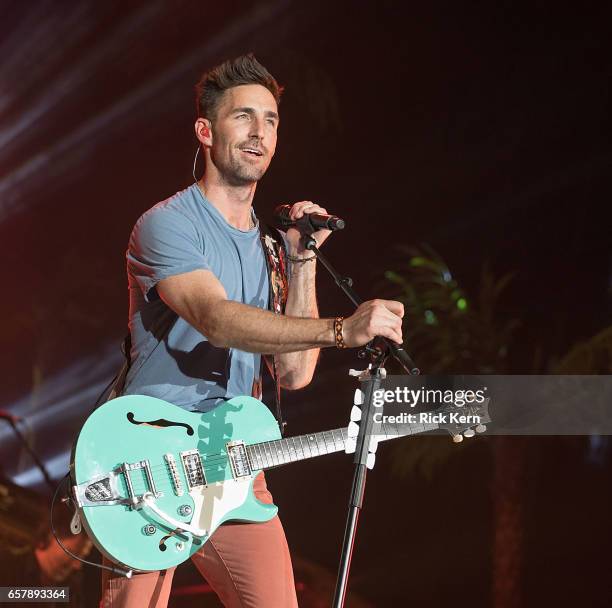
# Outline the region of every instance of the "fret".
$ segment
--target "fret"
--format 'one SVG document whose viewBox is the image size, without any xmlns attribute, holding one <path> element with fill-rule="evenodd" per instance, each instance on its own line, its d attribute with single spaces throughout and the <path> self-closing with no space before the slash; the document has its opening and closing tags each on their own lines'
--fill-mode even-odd
<svg viewBox="0 0 612 608">
<path fill-rule="evenodd" d="M 264 462 L 266 467 L 272 466 L 270 461 L 264 445 L 265 444 L 261 443 L 259 445 L 259 449 L 261 453 L 263 461 Z"/>
<path fill-rule="evenodd" d="M 257 466 L 255 460 L 253 456 L 254 456 L 253 446 L 246 446 L 246 451 L 247 459 L 250 469 L 254 470 L 261 468 Z"/>
<path fill-rule="evenodd" d="M 288 447 L 288 442 L 284 439 L 280 439 L 279 442 L 284 462 L 286 463 L 291 462 L 290 453 Z"/>
<path fill-rule="evenodd" d="M 318 437 L 318 433 L 314 433 L 316 434 L 311 435 L 311 441 L 315 444 L 317 452 L 317 455 L 321 455 L 321 448 L 319 444 Z"/>
<path fill-rule="evenodd" d="M 294 437 L 288 439 L 288 446 L 291 456 L 291 461 L 294 462 L 298 460 L 298 457 Z"/>
<path fill-rule="evenodd" d="M 333 452 L 333 446 L 330 446 L 329 441 L 327 434 L 328 432 L 323 430 L 322 435 L 323 442 L 325 446 L 326 452 L 328 454 Z"/>
<path fill-rule="evenodd" d="M 299 437 L 295 437 L 291 438 L 293 439 L 293 446 L 295 450 L 295 452 L 296 460 L 300 460 L 303 458 L 303 454 L 300 454 L 300 447 L 296 441 Z"/>
<path fill-rule="evenodd" d="M 257 459 L 256 446 L 254 445 L 249 445 L 251 446 L 247 446 L 247 451 L 249 454 L 250 462 L 251 460 L 251 465 L 253 469 L 260 469 L 261 467 Z"/>
<path fill-rule="evenodd" d="M 257 444 L 258 451 L 259 453 L 259 457 L 263 467 L 265 467 L 269 466 L 266 456 L 261 444 Z"/>
<path fill-rule="evenodd" d="M 270 448 L 271 451 L 276 465 L 282 464 L 281 460 L 278 453 L 277 444 L 276 446 L 277 442 L 275 439 L 275 441 L 271 441 L 269 442 Z"/>
<path fill-rule="evenodd" d="M 272 459 L 271 451 L 269 449 L 268 442 L 262 442 L 261 445 L 265 455 L 266 455 L 266 459 L 268 463 L 268 466 L 272 466 L 275 464 L 274 463 Z"/>
<path fill-rule="evenodd" d="M 279 441 L 278 439 L 280 449 L 281 449 L 282 456 L 284 463 L 286 463 L 290 462 L 290 457 L 286 444 L 286 440 L 280 439 Z"/>
<path fill-rule="evenodd" d="M 281 464 L 278 453 L 277 452 L 276 445 L 276 441 L 270 441 L 268 442 L 271 453 L 274 460 L 274 464 L 277 465 Z"/>
<path fill-rule="evenodd" d="M 345 446 L 345 443 L 343 435 L 341 429 L 335 429 L 335 430 L 331 432 L 333 433 L 334 437 L 339 436 L 338 440 L 337 438 L 337 443 L 341 444 L 339 450 L 343 450 Z"/>
<path fill-rule="evenodd" d="M 275 461 L 275 465 L 283 464 L 282 463 L 278 453 L 276 446 L 277 441 L 270 441 L 269 444 L 272 455 Z"/>
<path fill-rule="evenodd" d="M 285 455 L 282 448 L 282 440 L 283 439 L 274 441 L 274 446 L 275 452 L 277 455 L 280 464 L 284 464 L 287 462 L 286 459 Z"/>
<path fill-rule="evenodd" d="M 326 436 L 328 437 L 327 441 L 329 448 L 330 453 L 332 453 L 338 451 L 335 440 L 334 439 L 334 435 L 332 430 L 330 430 L 326 432 Z"/>
<path fill-rule="evenodd" d="M 268 466 L 274 466 L 274 462 L 272 458 L 272 454 L 268 444 L 268 442 L 262 442 L 261 445 L 267 460 Z"/>
<path fill-rule="evenodd" d="M 263 466 L 265 467 L 269 466 L 269 461 L 268 463 L 267 457 L 263 448 L 262 444 L 257 444 L 258 449 L 259 453 L 260 456 L 259 456 Z"/>
<path fill-rule="evenodd" d="M 314 435 L 311 434 L 307 436 L 307 445 L 308 445 L 311 452 L 311 455 L 316 456 L 320 455 L 319 454 L 318 445 L 317 447 Z M 314 451 L 316 448 L 316 454 Z"/>
<path fill-rule="evenodd" d="M 301 435 L 299 436 L 301 449 L 302 455 L 302 459 L 304 459 L 307 457 L 305 452 L 304 447 L 303 435 Z"/>
<path fill-rule="evenodd" d="M 310 433 L 307 437 L 309 446 L 313 455 L 313 456 L 317 456 L 321 453 L 320 452 L 316 439 L 315 435 L 311 434 Z"/>
<path fill-rule="evenodd" d="M 323 447 L 325 451 L 325 454 L 329 454 L 330 452 L 325 436 L 325 432 L 322 432 L 318 434 L 318 435 L 322 441 Z"/>
<path fill-rule="evenodd" d="M 278 458 L 275 451 L 271 441 L 269 441 L 265 443 L 267 444 L 271 459 L 274 466 L 280 464 L 278 460 Z"/>
<path fill-rule="evenodd" d="M 291 444 L 288 444 L 292 453 L 293 457 L 293 461 L 297 461 L 299 459 L 297 451 L 297 447 L 295 441 L 295 437 L 290 438 L 290 439 L 292 443 L 292 447 L 291 449 Z"/>
</svg>

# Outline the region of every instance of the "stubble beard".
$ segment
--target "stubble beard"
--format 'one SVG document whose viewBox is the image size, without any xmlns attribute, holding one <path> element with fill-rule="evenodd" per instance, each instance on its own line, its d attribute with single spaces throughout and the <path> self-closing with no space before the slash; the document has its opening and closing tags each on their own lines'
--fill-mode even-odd
<svg viewBox="0 0 612 608">
<path fill-rule="evenodd" d="M 219 164 L 215 163 L 224 182 L 233 187 L 239 187 L 248 185 L 259 181 L 263 176 L 267 169 L 267 165 L 263 167 L 252 166 L 247 163 L 236 156 L 232 155 L 228 163 Z"/>
</svg>

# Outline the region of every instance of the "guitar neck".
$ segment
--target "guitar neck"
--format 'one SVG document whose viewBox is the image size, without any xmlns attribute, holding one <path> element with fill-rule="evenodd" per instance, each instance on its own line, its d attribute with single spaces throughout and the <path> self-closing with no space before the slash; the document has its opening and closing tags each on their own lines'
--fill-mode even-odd
<svg viewBox="0 0 612 608">
<path fill-rule="evenodd" d="M 248 445 L 246 450 L 253 470 L 260 470 L 345 450 L 349 438 L 347 428 L 339 428 L 337 429 L 302 435 Z M 382 424 L 383 434 L 376 434 L 378 441 L 383 441 L 418 434 L 439 429 L 439 424 L 418 424 L 397 426 L 388 424 Z"/>
</svg>

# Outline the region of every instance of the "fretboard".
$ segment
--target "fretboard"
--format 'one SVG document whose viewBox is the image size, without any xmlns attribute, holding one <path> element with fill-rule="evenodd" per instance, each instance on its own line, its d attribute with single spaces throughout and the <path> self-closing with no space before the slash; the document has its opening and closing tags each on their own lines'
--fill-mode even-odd
<svg viewBox="0 0 612 608">
<path fill-rule="evenodd" d="M 256 470 L 269 468 L 345 450 L 348 434 L 346 427 L 337 429 L 302 435 L 248 445 L 247 452 L 252 469 Z M 392 425 L 383 425 L 383 435 L 377 434 L 378 441 L 382 441 L 439 429 L 438 424 L 412 424 L 399 427 Z"/>
</svg>

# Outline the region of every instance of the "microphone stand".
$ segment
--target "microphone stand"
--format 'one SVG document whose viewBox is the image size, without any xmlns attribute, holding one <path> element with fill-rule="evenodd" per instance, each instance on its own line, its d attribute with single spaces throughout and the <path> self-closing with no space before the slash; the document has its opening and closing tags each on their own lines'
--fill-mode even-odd
<svg viewBox="0 0 612 608">
<path fill-rule="evenodd" d="M 358 375 L 363 387 L 364 400 L 363 398 L 361 421 L 357 438 L 354 459 L 355 468 L 342 549 L 333 603 L 333 608 L 343 608 L 345 601 L 351 560 L 355 540 L 358 518 L 363 504 L 369 456 L 373 456 L 371 446 L 373 424 L 373 399 L 375 391 L 379 389 L 386 372 L 383 366 L 390 353 L 409 375 L 417 375 L 421 373 L 404 349 L 383 337 L 377 337 L 359 350 L 358 356 L 361 360 L 369 355 L 371 361 L 368 370 Z M 336 283 L 356 307 L 363 302 L 352 288 L 352 279 L 340 275 L 320 251 L 311 235 L 303 235 L 305 248 L 313 252 L 321 263 L 332 276 Z"/>
</svg>

